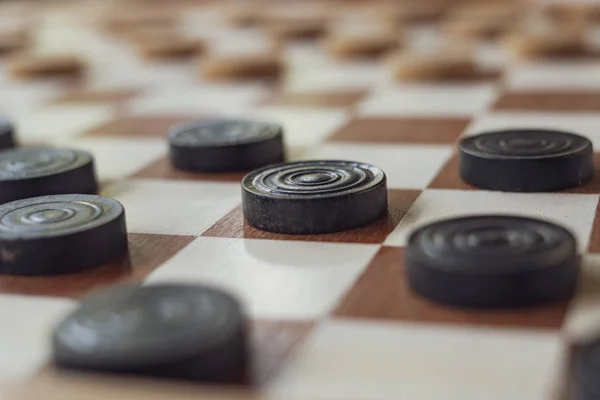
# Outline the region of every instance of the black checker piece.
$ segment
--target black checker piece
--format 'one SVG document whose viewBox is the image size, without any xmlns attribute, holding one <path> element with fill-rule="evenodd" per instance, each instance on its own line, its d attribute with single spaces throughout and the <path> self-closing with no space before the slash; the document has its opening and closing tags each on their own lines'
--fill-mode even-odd
<svg viewBox="0 0 600 400">
<path fill-rule="evenodd" d="M 66 194 L 93 194 L 97 193 L 98 188 L 93 155 L 81 150 L 41 147 L 33 148 L 16 148 L 0 152 L 0 204 L 15 200 L 45 195 Z"/>
<path fill-rule="evenodd" d="M 313 160 L 278 164 L 253 171 L 242 179 L 242 201 L 244 217 L 251 226 L 266 231 L 285 234 L 317 234 L 337 232 L 361 227 L 375 221 L 387 214 L 387 199 L 386 176 L 382 170 L 375 166 L 359 162 L 339 160 Z"/>
<path fill-rule="evenodd" d="M 566 132 L 551 130 L 517 129 L 489 132 L 464 138 L 459 143 L 459 170 L 461 178 L 467 183 L 477 187 L 490 190 L 514 192 L 545 192 L 562 190 L 580 186 L 590 181 L 594 173 L 593 158 L 593 147 L 590 140 L 582 136 Z"/>
<path fill-rule="evenodd" d="M 180 284 L 160 284 L 162 285 L 133 286 L 117 285 L 82 301 L 80 308 L 69 315 L 56 327 L 52 339 L 54 364 L 62 368 L 122 374 L 131 374 L 203 381 L 224 382 L 233 381 L 243 374 L 247 360 L 247 343 L 246 326 L 243 310 L 238 300 L 223 291 L 202 285 Z"/>
<path fill-rule="evenodd" d="M 549 222 L 525 217 L 502 215 L 481 215 L 441 220 L 419 228 L 410 235 L 405 253 L 405 268 L 408 284 L 414 292 L 432 301 L 450 306 L 467 307 L 517 307 L 537 305 L 546 302 L 569 300 L 576 289 L 580 270 L 576 240 L 572 233 L 564 228 Z"/>
<path fill-rule="evenodd" d="M 169 133 L 170 157 L 172 165 L 176 168 L 183 170 L 199 172 L 224 172 L 247 171 L 274 163 L 283 162 L 285 158 L 283 138 L 283 128 L 277 124 L 259 121 L 239 120 L 230 120 L 224 119 L 190 122 L 174 126 Z"/>
<path fill-rule="evenodd" d="M 128 247 L 124 208 L 118 201 L 95 195 L 55 195 L 29 198 L 0 205 L 0 273 L 18 275 L 55 275 L 81 271 L 102 265 L 115 259 L 126 252 Z"/>
</svg>

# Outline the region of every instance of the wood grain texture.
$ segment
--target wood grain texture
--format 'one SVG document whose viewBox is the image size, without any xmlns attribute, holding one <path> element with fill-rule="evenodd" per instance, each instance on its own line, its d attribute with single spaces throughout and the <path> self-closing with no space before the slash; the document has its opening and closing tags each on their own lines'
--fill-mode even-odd
<svg viewBox="0 0 600 400">
<path fill-rule="evenodd" d="M 459 174 L 459 168 L 458 155 L 454 154 L 439 171 L 435 178 L 429 183 L 428 188 L 435 189 L 469 190 L 481 190 L 476 187 L 468 184 L 463 181 Z M 596 167 L 596 171 L 590 182 L 578 187 L 570 188 L 565 190 L 557 191 L 555 193 L 599 194 L 600 194 L 600 173 L 597 168 L 600 168 L 600 153 L 594 153 L 594 163 Z"/>
<path fill-rule="evenodd" d="M 129 116 L 121 117 L 91 129 L 86 132 L 83 136 L 124 137 L 162 137 L 166 138 L 169 130 L 173 125 L 192 120 L 198 120 L 204 118 L 200 116 L 188 115 L 154 115 L 150 116 Z"/>
<path fill-rule="evenodd" d="M 411 291 L 404 275 L 404 248 L 382 247 L 353 288 L 345 297 L 334 312 L 334 316 L 394 321 L 483 325 L 509 326 L 523 328 L 549 328 L 558 329 L 562 325 L 567 309 L 567 302 L 557 303 L 539 307 L 517 310 L 471 310 L 446 307 L 431 302 L 418 296 Z"/>
<path fill-rule="evenodd" d="M 421 192 L 417 190 L 388 190 L 388 212 L 387 216 L 361 228 L 340 232 L 325 234 L 301 235 L 292 235 L 278 234 L 262 231 L 252 227 L 244 220 L 241 206 L 237 207 L 202 234 L 202 236 L 215 237 L 243 238 L 258 239 L 281 240 L 312 241 L 379 244 L 383 242 L 399 223 L 402 218 L 410 208 Z"/>
<path fill-rule="evenodd" d="M 387 143 L 418 144 L 453 144 L 466 128 L 471 120 L 467 118 L 355 118 L 330 136 L 327 141 Z"/>
<path fill-rule="evenodd" d="M 152 178 L 169 180 L 206 181 L 215 181 L 240 182 L 247 172 L 235 172 L 213 173 L 190 172 L 176 169 L 172 165 L 168 157 L 163 157 L 147 166 L 133 175 L 134 178 Z"/>
<path fill-rule="evenodd" d="M 544 91 L 542 92 L 508 92 L 499 97 L 492 106 L 492 110 L 503 111 L 538 111 L 561 112 L 600 112 L 600 92 L 554 92 Z"/>
<path fill-rule="evenodd" d="M 46 277 L 42 276 L 35 277 L 0 275 L 0 293 L 80 298 L 90 291 L 112 284 L 120 282 L 140 282 L 150 273 L 190 243 L 196 237 L 190 236 L 156 235 L 129 233 L 129 250 L 127 254 L 112 262 L 83 272 L 70 274 Z"/>
</svg>

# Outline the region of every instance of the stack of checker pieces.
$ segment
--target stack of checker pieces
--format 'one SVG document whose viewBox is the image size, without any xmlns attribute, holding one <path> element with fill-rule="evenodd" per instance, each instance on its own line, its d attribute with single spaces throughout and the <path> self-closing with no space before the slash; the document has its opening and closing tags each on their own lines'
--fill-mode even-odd
<svg viewBox="0 0 600 400">
<path fill-rule="evenodd" d="M 381 31 L 366 33 L 364 40 L 354 39 L 357 33 L 352 33 L 349 40 L 344 34 L 337 33 L 328 36 L 324 28 L 330 25 L 332 21 L 323 21 L 322 16 L 332 11 L 327 7 L 310 16 L 291 22 L 281 15 L 272 17 L 275 21 L 264 20 L 252 10 L 240 6 L 224 13 L 236 23 L 251 23 L 266 24 L 269 30 L 277 39 L 268 54 L 262 52 L 232 56 L 201 56 L 206 44 L 188 41 L 168 31 L 173 23 L 173 12 L 166 13 L 154 10 L 144 19 L 144 11 L 124 22 L 117 17 L 109 18 L 108 30 L 126 40 L 130 38 L 133 46 L 147 59 L 199 56 L 199 72 L 206 79 L 227 80 L 243 78 L 276 78 L 284 73 L 285 67 L 277 57 L 282 45 L 281 41 L 290 38 L 326 38 L 323 42 L 323 48 L 334 56 L 344 59 L 368 56 L 382 56 L 382 62 L 386 62 L 396 78 L 401 81 L 424 81 L 490 79 L 489 73 L 483 73 L 477 69 L 464 37 L 503 36 L 502 27 L 497 26 L 498 15 L 511 15 L 505 20 L 512 20 L 512 14 L 502 6 L 498 6 L 499 11 L 490 12 L 495 18 L 457 17 L 449 22 L 447 30 L 461 36 L 461 40 L 431 54 L 414 54 L 396 49 L 403 42 L 402 33 L 397 31 L 399 19 L 437 19 L 443 16 L 438 5 L 426 10 L 411 11 L 409 6 L 390 8 L 389 4 L 363 5 L 351 4 L 345 9 L 366 8 L 368 12 L 360 18 L 375 18 L 379 21 L 383 15 L 391 16 Z M 564 10 L 558 8 L 544 11 L 569 35 L 552 36 L 545 32 L 528 38 L 525 32 L 520 32 L 515 36 L 507 36 L 505 43 L 512 52 L 521 59 L 562 56 L 594 56 L 595 52 L 582 46 L 581 29 L 596 21 L 594 10 L 581 10 L 569 6 Z M 58 73 L 69 76 L 81 74 L 85 69 L 84 64 L 71 57 L 51 59 L 52 68 L 38 68 L 40 59 L 33 60 L 18 57 L 9 64 L 9 69 L 15 78 L 28 78 L 36 74 Z M 183 4 L 178 12 L 197 5 Z M 311 5 L 311 10 L 320 9 L 320 6 Z M 395 10 L 402 10 L 399 16 L 395 15 Z M 479 23 L 468 26 L 475 19 Z M 105 20 L 100 25 L 105 26 Z"/>
</svg>

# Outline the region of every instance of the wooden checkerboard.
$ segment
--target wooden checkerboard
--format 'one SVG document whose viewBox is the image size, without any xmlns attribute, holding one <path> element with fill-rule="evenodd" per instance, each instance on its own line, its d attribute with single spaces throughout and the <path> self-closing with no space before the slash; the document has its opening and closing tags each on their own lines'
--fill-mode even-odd
<svg viewBox="0 0 600 400">
<path fill-rule="evenodd" d="M 16 123 L 20 144 L 68 145 L 94 153 L 103 195 L 119 200 L 126 208 L 130 250 L 127 257 L 89 272 L 53 277 L 0 277 L 0 398 L 9 400 L 230 399 L 275 399 L 546 400 L 563 398 L 568 389 L 570 363 L 577 343 L 600 327 L 600 174 L 582 188 L 555 193 L 521 194 L 484 191 L 467 185 L 458 177 L 455 144 L 458 138 L 491 129 L 532 127 L 562 129 L 585 135 L 600 149 L 600 21 L 591 17 L 584 25 L 591 51 L 584 57 L 567 56 L 514 60 L 496 40 L 475 39 L 476 64 L 495 73 L 469 80 L 399 81 L 381 58 L 337 59 L 325 51 L 317 37 L 290 38 L 275 30 L 234 24 L 234 15 L 222 2 L 202 1 L 77 1 L 0 3 L 0 28 L 15 22 L 26 23 L 36 51 L 45 54 L 74 54 L 87 62 L 84 77 L 14 78 L 9 57 L 0 60 L 0 111 Z M 124 378 L 59 373 L 48 363 L 50 331 L 59 318 L 77 305 L 77 300 L 92 290 L 123 281 L 148 282 L 203 282 L 230 290 L 244 300 L 252 326 L 253 361 L 250 376 L 240 385 L 226 388 Z M 389 210 L 387 217 L 361 229 L 326 235 L 291 236 L 262 232 L 245 224 L 241 210 L 240 174 L 192 174 L 170 167 L 165 131 L 176 122 L 213 117 L 252 117 L 283 124 L 288 159 L 350 159 L 375 164 L 388 174 Z M 419 298 L 409 290 L 403 273 L 403 253 L 407 237 L 415 227 L 440 218 L 494 212 L 540 217 L 564 225 L 576 233 L 583 264 L 582 285 L 572 302 L 514 311 L 469 311 L 442 307 Z M 184 37 L 200 39 L 223 51 L 259 51 L 277 37 L 275 48 L 284 63 L 284 73 L 276 79 L 211 80 L 201 76 L 195 59 L 145 60 L 125 34 L 141 29 L 176 29 Z M 434 47 L 448 35 L 439 28 L 454 2 L 447 1 L 427 22 L 403 21 L 400 25 L 407 41 L 418 48 Z M 365 6 L 376 14 L 380 2 L 341 1 L 334 9 L 352 11 Z M 237 22 L 257 17 L 247 5 L 237 5 Z M 282 6 L 270 0 L 260 10 Z M 406 0 L 396 9 L 410 9 Z"/>
</svg>

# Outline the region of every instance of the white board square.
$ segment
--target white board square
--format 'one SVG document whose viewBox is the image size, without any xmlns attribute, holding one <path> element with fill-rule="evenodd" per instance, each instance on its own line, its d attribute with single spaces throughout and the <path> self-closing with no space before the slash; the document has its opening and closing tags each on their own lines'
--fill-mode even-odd
<svg viewBox="0 0 600 400">
<path fill-rule="evenodd" d="M 93 153 L 98 180 L 103 181 L 107 181 L 118 180 L 129 176 L 167 153 L 167 145 L 164 140 L 144 138 L 143 140 L 138 139 L 116 138 L 90 138 L 62 141 L 59 144 L 73 148 L 81 149 Z"/>
<path fill-rule="evenodd" d="M 484 111 L 491 105 L 497 94 L 494 86 L 486 84 L 458 85 L 410 85 L 398 85 L 373 91 L 358 107 L 358 114 L 362 116 L 421 116 L 454 117 L 470 117 Z"/>
<path fill-rule="evenodd" d="M 48 105 L 29 110 L 16 116 L 14 122 L 17 128 L 19 138 L 25 143 L 53 143 L 53 142 L 72 138 L 82 134 L 89 129 L 104 123 L 115 117 L 115 111 L 114 107 L 106 105 Z"/>
<path fill-rule="evenodd" d="M 271 399 L 325 399 L 380 400 L 399 399 L 426 400 L 547 400 L 556 394 L 557 377 L 564 363 L 564 350 L 558 332 L 515 330 L 500 328 L 489 329 L 425 324 L 408 324 L 374 323 L 367 321 L 334 319 L 323 323 L 313 335 L 288 363 L 268 389 Z"/>
<path fill-rule="evenodd" d="M 246 306 L 251 316 L 259 318 L 292 319 L 312 319 L 321 317 L 333 308 L 366 267 L 378 249 L 378 245 L 284 241 L 253 239 L 237 239 L 200 237 L 146 278 L 148 283 L 181 282 L 192 282 L 219 286 L 237 295 Z"/>
<path fill-rule="evenodd" d="M 505 80 L 507 85 L 511 90 L 556 91 L 564 90 L 567 91 L 600 91 L 600 80 L 598 79 L 600 72 L 600 63 L 596 62 L 577 62 L 568 61 L 564 62 L 553 62 L 525 63 L 517 65 L 507 70 Z"/>
<path fill-rule="evenodd" d="M 133 179 L 112 184 L 103 190 L 102 195 L 113 198 L 121 202 L 126 210 L 126 219 L 128 231 L 139 233 L 185 235 L 199 235 L 239 204 L 241 200 L 241 191 L 239 183 L 172 181 L 167 181 L 156 179 Z"/>
<path fill-rule="evenodd" d="M 267 96 L 267 90 L 263 85 L 253 84 L 228 85 L 224 84 L 200 84 L 192 86 L 160 88 L 148 91 L 132 100 L 129 104 L 129 111 L 135 115 L 144 115 L 160 113 L 167 114 L 176 114 L 203 113 L 220 114 L 227 110 L 239 110 L 254 105 Z"/>
<path fill-rule="evenodd" d="M 0 318 L 2 322 L 2 329 L 0 329 L 0 381 L 10 381 L 30 378 L 44 365 L 50 354 L 50 340 L 53 329 L 62 317 L 76 306 L 75 302 L 70 300 L 46 297 L 6 295 L 0 295 Z"/>
</svg>

